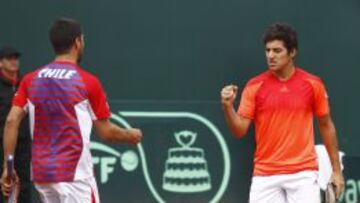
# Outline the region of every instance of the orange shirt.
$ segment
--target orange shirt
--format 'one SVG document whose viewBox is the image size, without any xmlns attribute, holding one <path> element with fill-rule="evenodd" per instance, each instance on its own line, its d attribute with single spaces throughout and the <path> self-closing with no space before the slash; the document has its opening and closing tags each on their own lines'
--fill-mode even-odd
<svg viewBox="0 0 360 203">
<path fill-rule="evenodd" d="M 295 72 L 288 81 L 279 81 L 269 70 L 250 80 L 246 86 L 242 93 L 238 114 L 244 117 L 254 120 L 255 127 L 256 147 L 254 162 L 254 176 L 260 176 L 283 174 L 290 174 L 305 170 L 317 170 L 317 163 L 314 142 L 313 118 L 314 114 L 319 117 L 329 114 L 329 107 L 327 94 L 321 79 L 301 69 L 296 68 Z"/>
</svg>

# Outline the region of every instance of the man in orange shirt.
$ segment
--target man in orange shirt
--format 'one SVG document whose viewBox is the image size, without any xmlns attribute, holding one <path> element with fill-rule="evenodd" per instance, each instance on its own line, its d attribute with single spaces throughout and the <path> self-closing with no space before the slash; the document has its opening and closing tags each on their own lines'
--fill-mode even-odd
<svg viewBox="0 0 360 203">
<path fill-rule="evenodd" d="M 281 203 L 311 203 L 320 202 L 320 190 L 316 181 L 318 168 L 314 142 L 313 116 L 317 116 L 321 135 L 331 160 L 333 170 L 332 183 L 335 187 L 337 199 L 344 187 L 344 182 L 339 163 L 338 146 L 335 127 L 330 115 L 330 111 L 326 89 L 320 78 L 305 71 L 295 66 L 294 61 L 298 49 L 297 42 L 297 35 L 293 28 L 285 24 L 274 24 L 268 28 L 264 36 L 264 41 L 268 70 L 248 81 L 242 93 L 240 105 L 236 113 L 233 104 L 237 94 L 238 87 L 234 85 L 225 86 L 221 92 L 221 99 L 227 123 L 232 132 L 238 137 L 243 137 L 247 132 L 252 120 L 255 124 L 256 150 L 254 160 L 254 169 L 252 183 L 250 191 L 250 203 L 268 202 Z"/>
</svg>

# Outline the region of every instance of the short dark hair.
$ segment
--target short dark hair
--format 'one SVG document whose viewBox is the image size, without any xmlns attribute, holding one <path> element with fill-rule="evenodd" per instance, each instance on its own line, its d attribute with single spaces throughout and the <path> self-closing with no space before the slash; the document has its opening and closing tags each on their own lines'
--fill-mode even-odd
<svg viewBox="0 0 360 203">
<path fill-rule="evenodd" d="M 263 41 L 264 45 L 271 41 L 278 40 L 283 41 L 284 45 L 289 53 L 294 50 L 298 50 L 298 43 L 297 34 L 295 30 L 289 25 L 285 23 L 276 23 L 268 27 L 263 37 Z"/>
<path fill-rule="evenodd" d="M 75 20 L 67 18 L 62 18 L 55 21 L 50 28 L 49 33 L 50 40 L 54 50 L 56 54 L 64 54 L 68 52 L 75 42 L 76 38 L 81 36 L 82 35 L 82 31 L 80 23 Z"/>
</svg>

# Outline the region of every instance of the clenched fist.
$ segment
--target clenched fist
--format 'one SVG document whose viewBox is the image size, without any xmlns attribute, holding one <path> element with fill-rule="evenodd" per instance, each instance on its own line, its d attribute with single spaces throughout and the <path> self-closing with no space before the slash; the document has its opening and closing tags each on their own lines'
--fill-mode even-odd
<svg viewBox="0 0 360 203">
<path fill-rule="evenodd" d="M 228 85 L 223 88 L 221 92 L 221 101 L 223 105 L 229 107 L 229 106 L 233 106 L 233 104 L 236 98 L 238 90 L 238 87 L 235 85 Z"/>
<path fill-rule="evenodd" d="M 127 142 L 128 140 L 128 143 L 133 144 L 137 144 L 142 140 L 143 134 L 142 136 L 142 131 L 140 129 L 132 128 L 127 130 L 128 137 Z"/>
</svg>

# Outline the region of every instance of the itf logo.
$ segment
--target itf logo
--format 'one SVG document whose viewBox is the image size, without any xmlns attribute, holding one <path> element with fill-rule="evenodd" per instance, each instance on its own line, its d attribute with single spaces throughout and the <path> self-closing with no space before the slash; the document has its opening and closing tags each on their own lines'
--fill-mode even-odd
<svg viewBox="0 0 360 203">
<path fill-rule="evenodd" d="M 134 170 L 138 167 L 139 161 L 138 157 L 135 151 L 129 150 L 123 153 L 122 154 L 114 149 L 113 149 L 108 146 L 101 143 L 96 142 L 92 142 L 91 145 L 91 150 L 94 151 L 98 151 L 107 153 L 107 155 L 99 157 L 100 156 L 93 156 L 93 164 L 96 165 L 100 165 L 100 183 L 105 184 L 103 183 L 107 183 L 109 179 L 109 175 L 114 172 L 117 164 L 120 163 L 123 169 L 127 171 L 132 171 Z"/>
<path fill-rule="evenodd" d="M 127 196 L 134 194 L 151 194 L 156 202 L 184 202 L 188 201 L 207 202 L 219 202 L 227 188 L 230 176 L 230 159 L 228 147 L 221 133 L 214 124 L 204 117 L 198 114 L 187 112 L 121 112 L 112 115 L 112 120 L 120 126 L 125 128 L 138 127 L 142 129 L 144 136 L 143 141 L 136 148 L 122 145 L 107 145 L 97 142 L 92 142 L 93 162 L 96 168 L 98 182 L 107 187 L 106 192 L 114 190 L 111 194 L 105 196 L 117 196 L 116 191 L 129 191 Z M 136 185 L 136 189 L 130 187 Z M 135 195 L 132 199 L 139 197 Z"/>
</svg>

